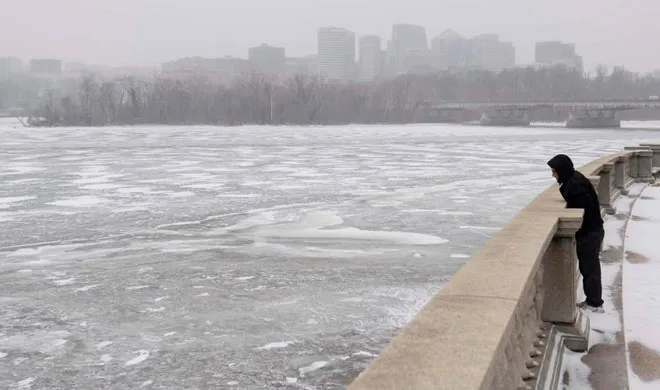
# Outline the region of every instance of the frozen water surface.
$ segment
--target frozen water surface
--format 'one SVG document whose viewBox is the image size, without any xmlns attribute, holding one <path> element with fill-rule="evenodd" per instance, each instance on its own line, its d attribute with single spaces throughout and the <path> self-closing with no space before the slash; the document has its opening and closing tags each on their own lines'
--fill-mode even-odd
<svg viewBox="0 0 660 390">
<path fill-rule="evenodd" d="M 648 129 L 611 131 L 552 128 L 487 128 L 463 126 L 420 125 L 416 126 L 361 126 L 298 128 L 270 128 L 156 127 L 84 129 L 24 129 L 12 126 L 0 127 L 0 388 L 52 389 L 223 388 L 258 389 L 342 389 L 487 238 L 552 181 L 545 163 L 556 152 L 569 153 L 579 164 L 637 142 L 656 140 L 659 133 Z"/>
</svg>

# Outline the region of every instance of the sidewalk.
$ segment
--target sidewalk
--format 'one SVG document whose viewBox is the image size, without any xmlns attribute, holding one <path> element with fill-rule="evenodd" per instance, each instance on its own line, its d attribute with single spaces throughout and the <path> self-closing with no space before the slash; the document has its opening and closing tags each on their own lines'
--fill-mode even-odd
<svg viewBox="0 0 660 390">
<path fill-rule="evenodd" d="M 623 281 L 624 329 L 628 361 L 630 390 L 660 389 L 660 184 L 645 189 L 635 204 L 626 233 L 623 272 Z"/>
<path fill-rule="evenodd" d="M 627 389 L 633 390 L 660 389 L 660 187 L 648 187 L 644 184 L 635 184 L 630 189 L 628 195 L 622 196 L 615 203 L 616 214 L 605 218 L 605 237 L 601 259 L 603 284 L 604 313 L 587 312 L 591 323 L 590 344 L 589 353 L 568 353 L 564 356 L 562 389 L 622 390 Z M 585 299 L 580 288 L 579 301 Z"/>
</svg>

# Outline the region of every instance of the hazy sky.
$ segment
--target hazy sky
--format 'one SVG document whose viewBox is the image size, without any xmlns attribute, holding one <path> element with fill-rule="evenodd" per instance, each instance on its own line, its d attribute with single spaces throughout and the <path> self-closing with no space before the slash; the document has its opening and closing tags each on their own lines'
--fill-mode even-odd
<svg viewBox="0 0 660 390">
<path fill-rule="evenodd" d="M 195 55 L 213 57 L 228 55 L 247 57 L 247 47 L 263 43 L 284 46 L 290 56 L 314 54 L 316 50 L 316 29 L 329 25 L 348 28 L 359 34 L 378 34 L 388 39 L 393 23 L 411 23 L 425 26 L 430 38 L 450 27 L 466 36 L 490 32 L 500 33 L 501 39 L 513 41 L 516 47 L 518 64 L 533 62 L 534 42 L 538 40 L 559 40 L 575 42 L 588 70 L 600 63 L 610 66 L 623 65 L 633 70 L 644 71 L 660 69 L 660 0 L 281 0 L 0 0 L 0 56 L 16 56 L 26 59 L 37 57 L 55 57 L 98 64 L 122 65 L 153 64 L 180 57 Z"/>
</svg>

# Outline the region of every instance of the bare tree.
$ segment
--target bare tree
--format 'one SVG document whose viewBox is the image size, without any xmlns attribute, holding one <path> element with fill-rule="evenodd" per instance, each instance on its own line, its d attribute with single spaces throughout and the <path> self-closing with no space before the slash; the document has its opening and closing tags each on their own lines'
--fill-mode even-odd
<svg viewBox="0 0 660 390">
<path fill-rule="evenodd" d="M 317 77 L 312 76 L 302 73 L 297 73 L 290 78 L 286 84 L 291 94 L 291 101 L 301 109 L 303 113 L 303 123 L 315 123 L 318 115 L 326 102 L 323 93 L 321 82 Z"/>
<path fill-rule="evenodd" d="M 43 85 L 38 84 L 26 86 L 3 83 L 10 91 L 0 89 L 0 98 L 3 105 L 16 104 L 18 96 L 29 96 L 29 102 L 20 104 L 30 108 L 31 117 L 27 124 L 38 126 L 129 124 L 151 123 L 158 124 L 283 124 L 407 123 L 423 120 L 424 107 L 442 102 L 581 100 L 587 99 L 634 98 L 660 94 L 660 72 L 639 75 L 622 68 L 615 68 L 610 72 L 601 65 L 593 77 L 580 71 L 564 68 L 542 69 L 511 69 L 496 73 L 480 70 L 446 71 L 433 74 L 416 75 L 410 74 L 368 83 L 327 83 L 312 75 L 299 73 L 280 79 L 257 73 L 243 75 L 226 84 L 204 77 L 179 79 L 161 78 L 142 79 L 127 77 L 102 82 L 93 76 L 77 81 L 63 80 L 56 90 L 51 90 L 39 97 L 23 91 L 43 90 Z M 549 120 L 558 119 L 561 113 L 546 110 L 542 115 Z M 648 117 L 660 116 L 649 111 Z"/>
</svg>

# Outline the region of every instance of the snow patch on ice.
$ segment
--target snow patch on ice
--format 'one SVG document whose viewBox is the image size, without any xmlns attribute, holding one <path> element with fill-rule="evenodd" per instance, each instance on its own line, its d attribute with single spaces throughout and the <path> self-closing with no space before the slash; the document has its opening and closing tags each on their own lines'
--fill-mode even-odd
<svg viewBox="0 0 660 390">
<path fill-rule="evenodd" d="M 251 245 L 240 247 L 230 248 L 230 250 L 242 253 L 246 253 L 252 255 L 284 255 L 288 257 L 296 257 L 301 258 L 305 257 L 314 258 L 351 258 L 380 255 L 396 249 L 385 249 L 372 246 L 370 250 L 330 248 L 322 248 L 309 246 L 303 247 L 298 247 L 295 242 L 290 245 L 272 243 L 268 242 L 256 242 Z"/>
<path fill-rule="evenodd" d="M 285 341 L 281 342 L 276 342 L 270 343 L 260 347 L 256 348 L 258 350 L 268 350 L 285 348 L 293 344 L 293 341 Z"/>
<path fill-rule="evenodd" d="M 173 198 L 177 198 L 186 197 L 195 196 L 195 193 L 190 191 L 183 191 L 179 192 L 172 192 L 166 193 L 166 195 Z"/>
<path fill-rule="evenodd" d="M 360 351 L 353 354 L 353 356 L 371 357 L 375 357 L 378 355 L 365 351 Z"/>
<path fill-rule="evenodd" d="M 300 368 L 299 371 L 300 375 L 303 376 L 307 374 L 315 371 L 327 366 L 329 363 L 326 361 L 317 361 L 307 366 Z"/>
<path fill-rule="evenodd" d="M 99 191 L 106 190 L 110 190 L 114 189 L 121 188 L 121 186 L 116 184 L 108 183 L 99 183 L 97 184 L 93 184 L 87 185 L 80 187 L 81 189 L 90 190 L 101 190 Z"/>
<path fill-rule="evenodd" d="M 427 234 L 389 231 L 362 230 L 355 227 L 338 227 L 331 229 L 326 228 L 341 225 L 344 221 L 337 213 L 326 211 L 315 211 L 307 213 L 302 219 L 297 221 L 257 227 L 250 232 L 254 236 L 266 238 L 319 239 L 351 239 L 373 241 L 382 241 L 400 244 L 423 245 L 435 245 L 447 243 L 448 240 Z"/>
<path fill-rule="evenodd" d="M 35 380 L 35 378 L 31 377 L 26 379 L 25 379 L 15 383 L 13 387 L 14 389 L 19 390 L 24 390 L 31 389 L 33 384 Z"/>
<path fill-rule="evenodd" d="M 117 189 L 117 192 L 124 194 L 137 194 L 135 193 L 143 194 L 147 194 L 151 192 L 151 189 L 148 187 L 125 187 Z"/>
<path fill-rule="evenodd" d="M 227 249 L 231 247 L 224 245 L 218 245 L 216 240 L 209 239 L 207 240 L 174 240 L 156 243 L 160 251 L 164 253 L 177 253 L 181 254 L 212 250 Z"/>
<path fill-rule="evenodd" d="M 439 215 L 448 216 L 470 216 L 475 214 L 473 212 L 465 211 L 454 211 L 442 209 L 405 209 L 401 212 L 412 213 L 431 213 Z"/>
<path fill-rule="evenodd" d="M 98 350 L 100 350 L 104 348 L 113 344 L 113 342 L 111 341 L 104 341 L 96 344 L 95 347 Z"/>
<path fill-rule="evenodd" d="M 148 358 L 150 354 L 149 351 L 145 350 L 138 350 L 138 351 L 133 352 L 138 354 L 138 356 L 128 361 L 123 365 L 127 366 L 131 366 L 136 365 L 143 362 Z"/>
<path fill-rule="evenodd" d="M 16 250 L 12 252 L 7 255 L 9 257 L 38 257 L 42 258 L 46 257 L 53 256 L 57 257 L 64 253 L 83 247 L 83 245 L 77 244 L 64 244 L 60 245 L 47 245 L 41 246 L 34 248 L 21 248 Z"/>
<path fill-rule="evenodd" d="M 0 197 L 0 209 L 6 209 L 14 206 L 15 204 L 24 202 L 29 200 L 33 200 L 37 198 L 33 196 L 21 196 L 19 197 Z"/>
<path fill-rule="evenodd" d="M 94 196 L 80 196 L 78 197 L 70 198 L 57 201 L 50 203 L 52 205 L 66 207 L 90 207 L 105 203 L 109 201 L 108 199 Z"/>
<path fill-rule="evenodd" d="M 150 286 L 148 285 L 141 285 L 137 286 L 134 286 L 126 287 L 126 290 L 132 291 L 136 290 L 140 290 L 150 288 Z"/>
<path fill-rule="evenodd" d="M 373 302 L 377 302 L 376 301 L 372 299 L 368 299 L 361 297 L 348 297 L 350 298 L 345 298 L 340 300 L 340 302 L 355 303 Z"/>
<path fill-rule="evenodd" d="M 499 230 L 502 228 L 498 227 L 478 226 L 462 225 L 458 227 L 460 228 L 458 229 L 471 230 Z"/>
<path fill-rule="evenodd" d="M 70 285 L 75 283 L 75 278 L 66 278 L 68 279 L 63 279 L 57 280 L 50 282 L 52 284 L 56 286 L 63 286 Z"/>
<path fill-rule="evenodd" d="M 7 350 L 16 350 L 28 353 L 40 352 L 46 354 L 56 354 L 60 352 L 62 348 L 67 342 L 66 338 L 70 336 L 70 333 L 66 331 L 35 331 L 37 332 L 19 334 L 7 337 L 0 338 L 0 345 Z"/>
</svg>

